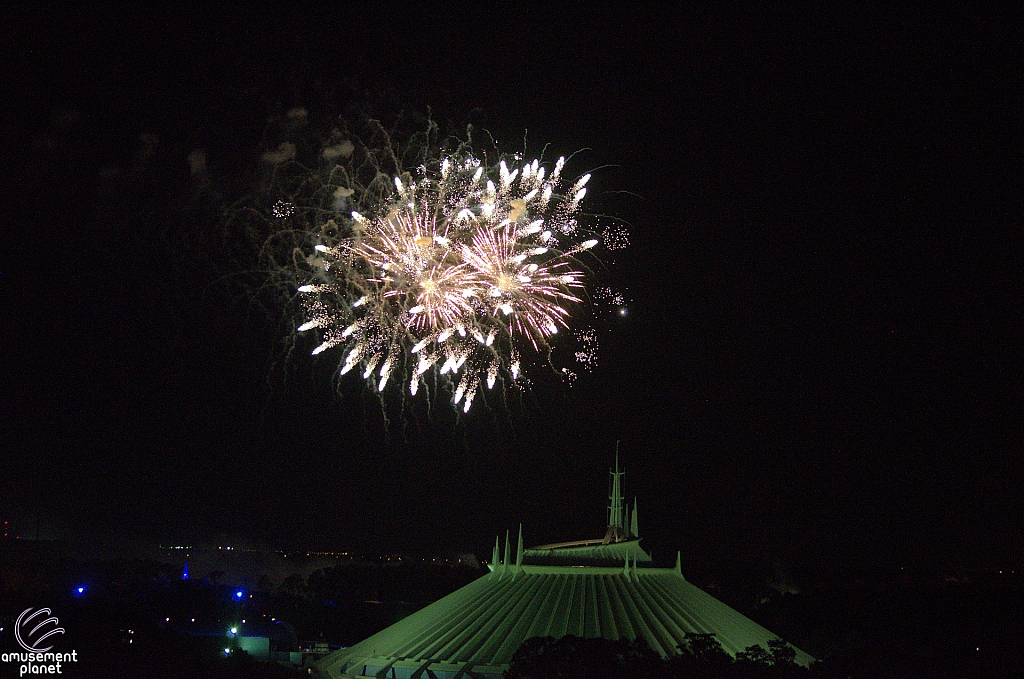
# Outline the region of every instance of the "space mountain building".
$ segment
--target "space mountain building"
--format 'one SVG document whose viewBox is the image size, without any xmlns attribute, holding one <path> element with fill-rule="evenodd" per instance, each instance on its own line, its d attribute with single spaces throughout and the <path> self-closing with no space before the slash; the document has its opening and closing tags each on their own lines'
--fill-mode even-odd
<svg viewBox="0 0 1024 679">
<path fill-rule="evenodd" d="M 367 677 L 398 679 L 489 679 L 502 677 L 518 647 L 529 638 L 573 636 L 588 638 L 641 639 L 663 656 L 675 655 L 689 633 L 712 633 L 725 650 L 733 655 L 755 644 L 767 648 L 767 641 L 780 638 L 687 581 L 682 574 L 679 554 L 674 568 L 650 568 L 651 558 L 640 545 L 637 507 L 623 506 L 621 480 L 617 457 L 612 477 L 607 530 L 603 538 L 552 544 L 523 549 L 522 527 L 513 553 L 507 533 L 503 551 L 497 539 L 488 574 L 357 644 L 324 657 L 314 666 L 314 675 L 322 678 Z M 797 663 L 807 666 L 814 658 L 795 648 Z"/>
</svg>

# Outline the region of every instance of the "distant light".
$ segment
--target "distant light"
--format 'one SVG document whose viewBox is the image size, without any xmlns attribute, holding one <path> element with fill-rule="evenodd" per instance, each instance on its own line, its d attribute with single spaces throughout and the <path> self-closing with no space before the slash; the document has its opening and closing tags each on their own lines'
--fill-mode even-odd
<svg viewBox="0 0 1024 679">
<path fill-rule="evenodd" d="M 236 627 L 232 627 L 231 629 L 230 627 L 230 633 L 233 634 L 237 634 L 237 629 Z"/>
<path fill-rule="evenodd" d="M 230 654 L 230 650 L 229 648 L 225 648 L 224 651 L 225 654 L 228 655 Z"/>
<path fill-rule="evenodd" d="M 625 308 L 621 308 L 623 309 L 620 309 L 620 315 L 621 315 L 625 316 L 627 312 Z"/>
<path fill-rule="evenodd" d="M 80 586 L 76 588 L 75 591 L 77 594 L 81 594 L 84 593 L 85 589 L 83 586 Z"/>
<path fill-rule="evenodd" d="M 241 591 L 237 591 L 235 594 L 236 597 L 240 599 L 242 598 L 243 594 L 243 592 Z"/>
<path fill-rule="evenodd" d="M 169 622 L 169 617 L 167 617 L 166 619 L 165 617 L 165 622 Z"/>
</svg>

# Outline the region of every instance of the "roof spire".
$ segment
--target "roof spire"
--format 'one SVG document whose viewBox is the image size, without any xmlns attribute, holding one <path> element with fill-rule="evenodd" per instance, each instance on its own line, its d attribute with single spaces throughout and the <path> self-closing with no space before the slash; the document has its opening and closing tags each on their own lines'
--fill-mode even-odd
<svg viewBox="0 0 1024 679">
<path fill-rule="evenodd" d="M 618 454 L 619 441 L 616 442 L 615 470 L 611 472 L 612 480 L 611 487 L 608 526 L 605 539 L 606 542 L 621 542 L 625 537 L 625 527 L 623 519 L 621 484 L 621 478 L 625 472 L 620 472 Z"/>
<path fill-rule="evenodd" d="M 520 522 L 519 528 L 519 532 L 516 556 L 516 563 L 515 563 L 517 570 L 521 569 L 523 558 L 523 554 L 524 550 L 523 545 L 523 540 L 522 525 Z"/>
<path fill-rule="evenodd" d="M 634 498 L 634 503 L 631 515 L 630 514 L 631 522 L 630 533 L 632 537 L 637 538 L 639 537 L 638 526 L 637 503 L 637 500 L 638 499 Z"/>
<path fill-rule="evenodd" d="M 491 561 L 489 565 L 491 572 L 491 578 L 498 574 L 500 563 L 499 541 L 499 537 L 496 535 Z"/>
<path fill-rule="evenodd" d="M 499 580 L 503 578 L 508 568 L 511 556 L 511 551 L 509 545 L 509 532 L 506 530 L 506 536 L 504 554 L 500 557 L 499 566 L 492 572 L 497 574 Z M 495 554 L 497 555 L 499 549 L 498 540 L 501 538 L 496 538 Z"/>
</svg>

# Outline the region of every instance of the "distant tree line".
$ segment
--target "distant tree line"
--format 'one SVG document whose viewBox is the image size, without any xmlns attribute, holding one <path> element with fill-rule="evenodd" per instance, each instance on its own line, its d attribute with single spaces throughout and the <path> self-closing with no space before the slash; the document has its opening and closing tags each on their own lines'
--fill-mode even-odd
<svg viewBox="0 0 1024 679">
<path fill-rule="evenodd" d="M 930 662 L 913 659 L 898 667 L 868 652 L 860 656 L 833 657 L 804 667 L 795 662 L 796 650 L 781 640 L 769 640 L 767 648 L 755 644 L 733 656 L 726 652 L 712 634 L 690 633 L 676 655 L 664 659 L 641 640 L 613 640 L 567 636 L 560 639 L 536 637 L 525 641 L 516 652 L 505 675 L 506 679 L 828 679 L 888 679 L 964 677 L 1017 676 L 1012 670 L 1007 674 L 995 674 L 984 664 Z"/>
<path fill-rule="evenodd" d="M 799 679 L 826 676 L 795 663 L 796 650 L 781 640 L 768 641 L 768 649 L 754 644 L 734 657 L 724 650 L 713 634 L 689 633 L 678 654 L 664 659 L 641 640 L 613 640 L 567 636 L 560 639 L 536 637 L 525 641 L 516 652 L 506 673 L 506 679 L 649 679 L 700 679 L 713 677 L 717 679 Z"/>
</svg>

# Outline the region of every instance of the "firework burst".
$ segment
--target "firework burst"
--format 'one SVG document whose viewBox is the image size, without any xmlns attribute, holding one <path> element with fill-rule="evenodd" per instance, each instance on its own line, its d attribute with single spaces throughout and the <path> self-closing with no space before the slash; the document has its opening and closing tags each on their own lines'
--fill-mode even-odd
<svg viewBox="0 0 1024 679">
<path fill-rule="evenodd" d="M 492 389 L 498 380 L 522 380 L 529 359 L 549 349 L 560 329 L 569 329 L 583 302 L 588 269 L 580 258 L 599 243 L 578 222 L 589 174 L 563 188 L 563 157 L 549 169 L 536 160 L 511 168 L 505 159 L 493 166 L 463 150 L 419 166 L 417 172 L 393 178 L 393 190 L 356 203 L 366 213 L 334 214 L 305 261 L 316 273 L 300 288 L 306 319 L 299 331 L 319 330 L 322 339 L 313 354 L 341 348 L 340 374 L 359 368 L 365 380 L 381 392 L 398 376 L 413 396 L 430 372 L 449 380 L 454 401 L 467 412 L 482 385 Z"/>
</svg>

